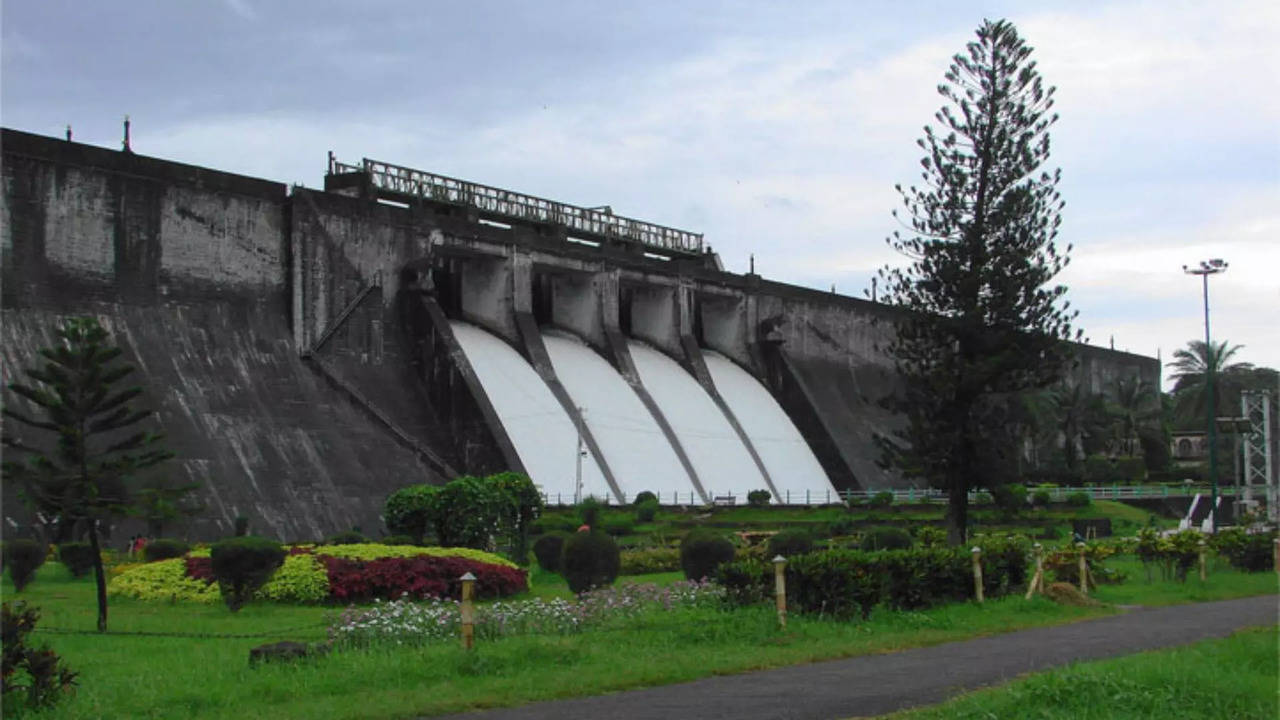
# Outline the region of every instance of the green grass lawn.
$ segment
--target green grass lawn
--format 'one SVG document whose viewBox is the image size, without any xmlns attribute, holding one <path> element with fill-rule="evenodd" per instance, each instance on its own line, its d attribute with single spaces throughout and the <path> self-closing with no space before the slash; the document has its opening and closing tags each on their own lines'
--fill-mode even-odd
<svg viewBox="0 0 1280 720">
<path fill-rule="evenodd" d="M 1102 585 L 1090 593 L 1102 602 L 1119 605 L 1136 605 L 1153 606 L 1221 600 L 1280 592 L 1280 582 L 1275 572 L 1243 573 L 1232 569 L 1226 561 L 1215 557 L 1209 558 L 1207 581 L 1200 582 L 1196 568 L 1192 570 L 1185 582 L 1162 578 L 1159 570 L 1152 567 L 1150 582 L 1146 569 L 1139 560 L 1126 556 L 1108 558 L 1106 566 L 1124 571 L 1128 576 L 1127 582 L 1115 585 Z"/>
<path fill-rule="evenodd" d="M 985 720 L 991 718 L 1035 718 L 1039 720 L 1099 720 L 1115 718 L 1165 720 L 1272 720 L 1280 715 L 1277 699 L 1277 669 L 1280 665 L 1277 627 L 1243 631 L 1225 639 L 1210 640 L 1175 649 L 1147 652 L 1110 660 L 1082 663 L 1034 675 L 997 688 L 978 691 L 933 707 L 891 715 L 894 720 Z"/>
</svg>

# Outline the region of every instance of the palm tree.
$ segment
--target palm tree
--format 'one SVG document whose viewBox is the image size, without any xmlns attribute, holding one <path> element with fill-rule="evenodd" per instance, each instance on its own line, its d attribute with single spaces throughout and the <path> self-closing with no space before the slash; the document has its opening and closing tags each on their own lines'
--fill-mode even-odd
<svg viewBox="0 0 1280 720">
<path fill-rule="evenodd" d="M 1114 419 L 1121 450 L 1126 456 L 1135 456 L 1138 445 L 1142 439 L 1160 435 L 1162 410 L 1161 403 L 1152 384 L 1138 375 L 1119 377 L 1114 384 L 1114 398 L 1109 410 Z"/>
<path fill-rule="evenodd" d="M 1082 451 L 1085 456 L 1104 449 L 1105 439 L 1109 433 L 1112 420 L 1103 396 L 1090 393 L 1082 382 L 1074 385 L 1061 385 L 1054 389 L 1051 402 L 1055 412 L 1058 427 L 1063 443 L 1065 467 L 1070 470 L 1076 469 L 1078 457 L 1077 452 Z"/>
<path fill-rule="evenodd" d="M 1215 381 L 1214 416 L 1233 415 L 1231 408 L 1239 403 L 1239 395 L 1253 366 L 1249 363 L 1230 363 L 1231 358 L 1244 346 L 1229 345 L 1227 340 L 1209 345 L 1199 340 L 1189 341 L 1187 348 L 1176 350 L 1173 354 L 1174 361 L 1167 365 L 1175 371 L 1170 375 L 1174 380 L 1175 417 L 1179 423 L 1194 427 L 1202 423 L 1207 414 L 1208 396 L 1206 384 L 1206 374 L 1211 368 Z"/>
</svg>

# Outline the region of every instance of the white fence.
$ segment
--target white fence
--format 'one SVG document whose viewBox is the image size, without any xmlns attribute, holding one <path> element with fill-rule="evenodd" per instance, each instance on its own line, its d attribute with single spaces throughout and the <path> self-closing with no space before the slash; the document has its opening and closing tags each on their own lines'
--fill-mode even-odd
<svg viewBox="0 0 1280 720">
<path fill-rule="evenodd" d="M 935 502 L 944 504 L 949 496 L 945 491 L 933 488 L 898 489 L 783 493 L 783 497 L 774 499 L 775 504 L 798 506 L 815 506 L 864 502 L 882 493 L 891 493 L 895 503 Z M 1115 500 L 1176 497 L 1191 497 L 1198 493 L 1208 495 L 1210 491 L 1209 485 L 1184 485 L 1180 486 L 1156 485 L 1128 486 L 1100 486 L 1044 488 L 1050 495 L 1052 501 L 1063 501 L 1070 495 L 1081 492 L 1096 500 Z M 660 504 L 671 506 L 704 505 L 694 492 L 662 494 L 658 498 Z M 713 506 L 747 505 L 747 493 L 713 493 Z M 563 506 L 577 504 L 571 494 L 543 494 L 544 503 L 549 506 Z M 1232 496 L 1236 494 L 1234 486 L 1219 486 L 1219 495 Z M 970 491 L 969 502 L 975 504 L 981 491 Z M 600 498 L 607 504 L 613 503 L 613 498 Z M 1030 488 L 1028 497 L 1041 489 Z M 624 495 L 624 501 L 628 503 L 634 499 Z"/>
</svg>

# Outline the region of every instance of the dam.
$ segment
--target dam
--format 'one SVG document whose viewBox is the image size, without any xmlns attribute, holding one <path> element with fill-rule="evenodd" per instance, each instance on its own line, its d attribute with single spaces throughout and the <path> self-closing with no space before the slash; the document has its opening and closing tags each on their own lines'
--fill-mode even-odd
<svg viewBox="0 0 1280 720">
<path fill-rule="evenodd" d="M 3 135 L 1 368 L 8 379 L 33 363 L 58 319 L 74 313 L 96 315 L 123 349 L 176 457 L 163 470 L 174 481 L 199 483 L 204 513 L 187 524 L 190 537 L 204 540 L 230 533 L 235 517 L 247 516 L 256 532 L 289 540 L 314 539 L 355 527 L 376 537 L 385 496 L 404 485 L 512 470 L 528 473 L 553 505 L 592 496 L 622 504 L 647 490 L 667 504 L 702 505 L 767 489 L 774 503 L 824 503 L 842 491 L 911 486 L 914 481 L 881 466 L 877 439 L 897 422 L 878 402 L 895 383 L 891 361 L 879 350 L 902 311 L 891 306 L 724 271 L 717 255 L 698 233 L 368 159 L 349 164 L 329 155 L 322 191 L 5 129 Z M 1123 373 L 1158 378 L 1156 359 L 1081 345 L 1076 379 L 1097 392 Z M 4 488 L 6 526 L 28 523 L 11 488 Z"/>
</svg>

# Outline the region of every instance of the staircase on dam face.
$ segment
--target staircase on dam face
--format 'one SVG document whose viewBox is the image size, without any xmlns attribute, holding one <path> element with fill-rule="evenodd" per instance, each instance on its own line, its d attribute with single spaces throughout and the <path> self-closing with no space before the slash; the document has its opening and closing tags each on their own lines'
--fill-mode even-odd
<svg viewBox="0 0 1280 720">
<path fill-rule="evenodd" d="M 834 496 L 833 489 L 802 437 L 762 384 L 743 369 L 722 356 L 711 354 L 707 361 L 717 389 L 747 435 L 745 442 L 724 412 L 695 378 L 671 358 L 640 341 L 627 342 L 641 386 L 638 390 L 611 363 L 573 334 L 552 329 L 541 334 L 556 377 L 574 404 L 567 410 L 538 372 L 511 344 L 473 325 L 455 320 L 449 324 L 530 476 L 552 504 L 569 503 L 588 495 L 625 503 L 644 490 L 657 493 L 664 503 L 700 504 L 725 495 L 741 496 L 770 486 L 747 445 L 751 444 L 777 484 L 777 502 L 803 503 L 812 498 Z M 594 451 L 581 442 L 575 411 L 594 440 Z M 646 392 L 662 417 L 656 417 L 639 395 Z"/>
</svg>

